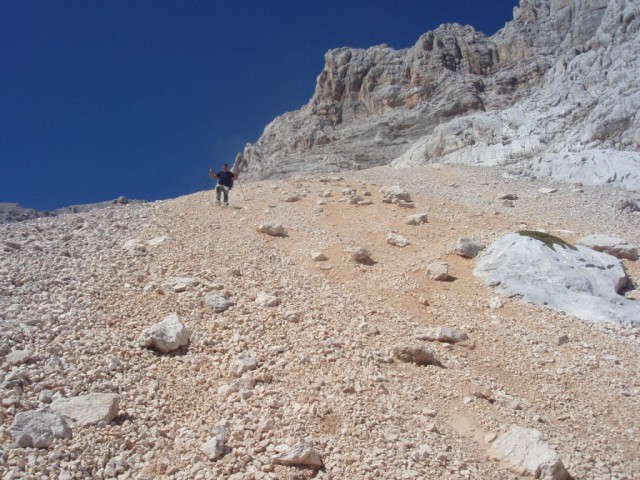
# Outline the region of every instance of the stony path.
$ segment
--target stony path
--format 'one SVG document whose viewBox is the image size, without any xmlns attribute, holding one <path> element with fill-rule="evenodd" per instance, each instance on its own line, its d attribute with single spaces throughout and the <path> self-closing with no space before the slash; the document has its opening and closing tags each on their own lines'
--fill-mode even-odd
<svg viewBox="0 0 640 480">
<path fill-rule="evenodd" d="M 618 214 L 613 207 L 624 192 L 596 188 L 542 195 L 537 182 L 503 179 L 491 170 L 445 168 L 407 171 L 380 168 L 344 175 L 344 180 L 323 183 L 319 177 L 244 185 L 247 201 L 234 189 L 231 208 L 214 207 L 210 191 L 172 200 L 0 226 L 0 241 L 14 245 L 0 252 L 0 351 L 4 357 L 2 375 L 2 478 L 224 478 L 243 479 L 516 478 L 506 465 L 489 458 L 490 441 L 515 425 L 541 430 L 574 478 L 636 478 L 640 473 L 637 454 L 640 423 L 639 330 L 592 324 L 504 297 L 500 308 L 489 307 L 496 294 L 473 275 L 474 261 L 451 254 L 451 244 L 462 235 L 489 241 L 518 228 L 545 228 L 571 241 L 590 233 L 611 233 L 640 244 L 639 215 Z M 94 392 L 120 394 L 119 415 L 108 424 L 73 428 L 73 439 L 56 439 L 48 449 L 12 448 L 9 430 L 16 413 L 46 406 L 50 401 Z M 176 353 L 162 355 L 139 347 L 140 332 L 175 311 L 191 332 L 191 344 Z M 321 471 L 273 464 L 273 458 L 301 440 L 311 443 L 325 464 Z M 441 365 L 419 366 L 394 359 L 393 348 L 407 344 L 429 344 Z M 415 329 L 442 326 L 467 332 L 469 340 L 455 345 L 413 339 Z M 414 195 L 416 210 L 381 203 L 380 186 L 402 184 Z M 223 428 L 227 433 L 224 455 L 211 461 L 199 448 Z M 435 260 L 447 261 L 454 281 L 438 282 L 427 279 L 425 264 Z M 202 302 L 211 292 L 228 296 L 236 305 L 217 314 Z M 257 224 L 272 220 L 283 223 L 289 235 L 280 239 L 255 232 Z M 374 264 L 356 264 L 344 250 L 352 245 L 368 248 Z M 367 206 L 351 206 L 340 193 L 350 187 L 374 202 Z M 384 238 L 393 230 L 411 240 L 404 249 L 387 244 Z M 406 215 L 425 211 L 429 222 L 415 227 L 404 224 Z M 495 195 L 512 191 L 520 196 L 513 207 L 503 205 Z M 636 283 L 640 277 L 638 262 L 624 262 Z M 323 251 L 328 261 L 313 262 L 310 253 Z M 320 194 L 329 190 L 333 193 L 319 206 Z M 283 201 L 297 192 L 299 201 Z M 249 370 L 238 377 L 238 364 Z"/>
</svg>

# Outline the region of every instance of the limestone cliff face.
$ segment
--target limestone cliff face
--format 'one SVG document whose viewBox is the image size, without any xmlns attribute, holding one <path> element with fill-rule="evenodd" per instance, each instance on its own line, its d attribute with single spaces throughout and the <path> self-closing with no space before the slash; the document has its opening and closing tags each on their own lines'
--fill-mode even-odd
<svg viewBox="0 0 640 480">
<path fill-rule="evenodd" d="M 468 26 L 444 25 L 421 36 L 413 47 L 397 51 L 383 44 L 365 50 L 344 48 L 328 51 L 311 100 L 298 111 L 286 113 L 272 121 L 256 144 L 248 144 L 235 163 L 250 178 L 360 168 L 384 164 L 404 167 L 432 162 L 506 166 L 514 173 L 552 176 L 558 179 L 596 183 L 613 182 L 630 189 L 640 190 L 640 82 L 637 74 L 640 70 L 640 0 L 522 0 L 514 10 L 514 19 L 490 38 Z"/>
</svg>

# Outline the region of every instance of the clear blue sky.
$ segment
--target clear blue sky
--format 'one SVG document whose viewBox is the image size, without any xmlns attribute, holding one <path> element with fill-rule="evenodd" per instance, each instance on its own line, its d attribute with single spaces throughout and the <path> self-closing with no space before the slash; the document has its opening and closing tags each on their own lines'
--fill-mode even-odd
<svg viewBox="0 0 640 480">
<path fill-rule="evenodd" d="M 46 209 L 113 199 L 118 196 L 151 200 L 174 197 L 204 189 L 210 164 L 217 170 L 223 162 L 231 163 L 247 142 L 256 142 L 267 123 L 279 114 L 300 108 L 311 97 L 328 49 L 345 46 L 365 48 L 385 42 L 395 49 L 412 46 L 420 35 L 446 22 L 469 24 L 489 35 L 503 27 L 519 0 L 331 0 L 315 1 L 293 0 L 89 0 L 0 0 L 0 201 L 17 202 L 28 208 Z"/>
</svg>

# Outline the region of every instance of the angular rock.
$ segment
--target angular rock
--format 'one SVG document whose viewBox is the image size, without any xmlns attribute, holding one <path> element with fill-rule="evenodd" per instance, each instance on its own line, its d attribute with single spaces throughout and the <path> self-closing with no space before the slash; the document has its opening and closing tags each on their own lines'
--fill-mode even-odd
<svg viewBox="0 0 640 480">
<path fill-rule="evenodd" d="M 211 460 L 216 460 L 224 455 L 226 446 L 226 440 L 224 435 L 218 434 L 205 443 L 201 445 L 200 450 Z"/>
<path fill-rule="evenodd" d="M 322 252 L 312 252 L 310 255 L 313 261 L 319 262 L 320 261 L 327 261 L 328 259 L 324 253 Z"/>
<path fill-rule="evenodd" d="M 230 368 L 230 372 L 235 376 L 240 377 L 246 372 L 254 370 L 258 367 L 258 363 L 255 357 L 249 352 L 241 352 L 233 361 Z"/>
<path fill-rule="evenodd" d="M 497 198 L 501 200 L 512 200 L 510 201 L 516 200 L 518 199 L 518 195 L 513 193 L 508 193 L 499 195 L 498 196 Z"/>
<path fill-rule="evenodd" d="M 599 234 L 585 236 L 576 242 L 577 245 L 582 245 L 597 251 L 607 253 L 619 259 L 626 259 L 634 261 L 638 260 L 638 249 L 634 247 L 624 240 L 614 236 Z"/>
<path fill-rule="evenodd" d="M 284 199 L 285 202 L 292 203 L 296 202 L 301 200 L 301 199 L 300 195 L 296 194 L 293 194 L 286 196 Z"/>
<path fill-rule="evenodd" d="M 403 188 L 399 186 L 393 186 L 380 189 L 383 196 L 382 203 L 388 203 L 397 204 L 401 202 L 411 203 L 412 201 L 410 194 Z"/>
<path fill-rule="evenodd" d="M 427 223 L 427 214 L 425 213 L 418 213 L 420 214 L 415 214 L 408 216 L 405 220 L 405 224 L 415 226 Z"/>
<path fill-rule="evenodd" d="M 408 245 L 409 243 L 408 239 L 396 233 L 391 232 L 387 235 L 386 239 L 387 243 L 396 246 L 400 247 L 404 247 Z"/>
<path fill-rule="evenodd" d="M 72 432 L 64 418 L 57 414 L 52 412 L 47 408 L 25 412 L 21 412 L 16 415 L 13 423 L 9 429 L 13 442 L 16 447 L 25 447 L 46 448 L 57 438 L 63 438 L 68 439 L 72 438 Z"/>
<path fill-rule="evenodd" d="M 287 231 L 283 225 L 275 221 L 272 221 L 265 224 L 258 225 L 257 232 L 264 233 L 271 236 L 282 237 L 287 237 Z"/>
<path fill-rule="evenodd" d="M 380 333 L 378 328 L 375 326 L 366 322 L 361 322 L 358 328 L 365 334 L 370 336 L 377 335 Z"/>
<path fill-rule="evenodd" d="M 455 253 L 461 256 L 468 258 L 472 258 L 476 257 L 479 252 L 486 248 L 486 245 L 481 241 L 476 239 L 461 237 L 456 242 L 454 248 Z"/>
<path fill-rule="evenodd" d="M 350 247 L 345 250 L 345 252 L 349 253 L 354 261 L 358 263 L 362 263 L 364 264 L 371 263 L 372 261 L 369 251 L 363 247 Z"/>
<path fill-rule="evenodd" d="M 147 241 L 147 245 L 152 246 L 157 246 L 168 242 L 172 240 L 172 238 L 168 236 L 157 236 L 159 237 L 155 237 L 152 239 Z"/>
<path fill-rule="evenodd" d="M 107 393 L 92 393 L 92 394 L 57 400 L 52 403 L 50 407 L 52 411 L 70 419 L 76 425 L 80 426 L 95 425 L 101 422 L 108 424 L 117 416 L 120 399 L 119 395 Z"/>
<path fill-rule="evenodd" d="M 124 243 L 123 247 L 127 252 L 131 256 L 143 256 L 147 255 L 146 243 L 139 239 L 130 239 Z"/>
<path fill-rule="evenodd" d="M 139 343 L 142 347 L 155 350 L 161 353 L 168 353 L 188 344 L 190 339 L 190 333 L 174 312 L 162 321 L 148 328 L 144 329 L 139 339 Z"/>
<path fill-rule="evenodd" d="M 276 296 L 261 292 L 256 296 L 255 303 L 262 307 L 272 307 L 280 305 L 280 299 Z"/>
<path fill-rule="evenodd" d="M 399 360 L 406 363 L 413 363 L 417 365 L 439 365 L 438 361 L 435 357 L 434 352 L 429 347 L 422 345 L 406 345 L 404 346 L 399 346 L 394 348 L 393 352 L 395 357 Z"/>
<path fill-rule="evenodd" d="M 294 446 L 285 452 L 278 455 L 272 459 L 272 463 L 280 465 L 301 466 L 307 466 L 316 469 L 320 469 L 323 464 L 319 454 L 317 451 L 304 441 L 300 441 Z"/>
<path fill-rule="evenodd" d="M 515 427 L 494 441 L 491 448 L 493 455 L 511 465 L 516 473 L 529 475 L 542 480 L 567 480 L 571 478 L 564 466 L 559 456 L 544 440 L 543 434 L 538 430 L 520 427 Z"/>
<path fill-rule="evenodd" d="M 438 327 L 436 328 L 420 328 L 414 331 L 413 336 L 419 340 L 443 342 L 448 343 L 457 343 L 469 340 L 468 335 L 462 331 L 446 327 Z"/>
<path fill-rule="evenodd" d="M 219 313 L 223 312 L 227 310 L 231 307 L 236 303 L 229 298 L 221 294 L 213 293 L 214 294 L 209 294 L 204 297 L 203 302 L 204 305 L 214 310 L 214 312 Z"/>
<path fill-rule="evenodd" d="M 14 350 L 6 356 L 6 360 L 9 365 L 17 366 L 28 363 L 32 359 L 33 353 L 29 350 Z"/>
<path fill-rule="evenodd" d="M 427 275 L 431 280 L 440 281 L 445 281 L 449 280 L 448 264 L 443 262 L 435 262 L 427 265 Z"/>
<path fill-rule="evenodd" d="M 180 293 L 185 291 L 191 287 L 199 285 L 200 281 L 197 277 L 170 277 L 165 280 L 165 284 L 175 292 Z"/>
</svg>

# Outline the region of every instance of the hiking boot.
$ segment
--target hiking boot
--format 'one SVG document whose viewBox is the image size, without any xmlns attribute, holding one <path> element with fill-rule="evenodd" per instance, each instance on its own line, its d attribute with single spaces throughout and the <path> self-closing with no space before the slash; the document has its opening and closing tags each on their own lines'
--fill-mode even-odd
<svg viewBox="0 0 640 480">
<path fill-rule="evenodd" d="M 224 207 L 225 205 L 225 207 L 229 205 L 229 203 L 228 202 L 224 202 L 223 205 Z"/>
<path fill-rule="evenodd" d="M 216 203 L 219 207 L 221 204 L 221 203 L 220 199 L 218 199 L 217 198 Z"/>
</svg>

